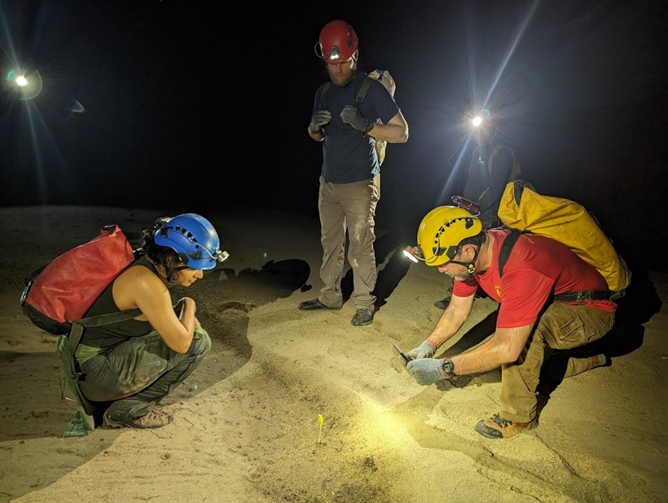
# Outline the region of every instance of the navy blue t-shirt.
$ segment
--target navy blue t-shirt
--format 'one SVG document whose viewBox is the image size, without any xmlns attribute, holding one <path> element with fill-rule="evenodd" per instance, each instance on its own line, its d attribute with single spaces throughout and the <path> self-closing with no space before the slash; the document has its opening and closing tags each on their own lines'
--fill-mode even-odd
<svg viewBox="0 0 668 503">
<path fill-rule="evenodd" d="M 321 85 L 316 92 L 313 110 L 326 109 L 332 113 L 331 122 L 324 127 L 323 156 L 322 175 L 326 182 L 337 183 L 349 183 L 370 179 L 381 172 L 374 146 L 376 141 L 370 136 L 365 137 L 350 125 L 343 123 L 340 114 L 346 105 L 354 105 L 357 93 L 366 76 L 364 72 L 358 72 L 356 77 L 345 87 L 341 88 L 330 82 L 326 93 L 322 93 L 325 84 Z M 380 82 L 373 80 L 359 109 L 364 118 L 375 122 L 379 120 L 386 125 L 400 110 L 393 97 Z"/>
</svg>

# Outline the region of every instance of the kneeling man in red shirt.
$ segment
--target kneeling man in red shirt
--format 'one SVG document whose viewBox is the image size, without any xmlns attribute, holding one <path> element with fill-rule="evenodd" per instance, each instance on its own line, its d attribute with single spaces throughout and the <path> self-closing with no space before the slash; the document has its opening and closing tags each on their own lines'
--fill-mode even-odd
<svg viewBox="0 0 668 503">
<path fill-rule="evenodd" d="M 479 421 L 474 429 L 487 438 L 508 438 L 537 426 L 537 389 L 541 367 L 552 353 L 585 345 L 603 337 L 614 325 L 616 304 L 609 299 L 608 285 L 601 274 L 562 243 L 546 237 L 529 234 L 516 235 L 505 229 L 491 229 L 484 231 L 480 220 L 464 209 L 450 206 L 434 208 L 423 218 L 418 231 L 417 257 L 453 278 L 453 295 L 449 305 L 429 337 L 419 347 L 405 353 L 409 359 L 407 369 L 420 385 L 428 385 L 454 376 L 479 373 L 502 367 L 500 411 L 489 418 Z M 500 305 L 495 333 L 489 340 L 472 350 L 449 358 L 431 358 L 438 348 L 456 334 L 471 312 L 475 294 L 479 286 Z M 606 358 L 603 354 L 588 358 L 569 358 L 565 378 L 605 364 Z M 510 254 L 503 260 L 501 273 L 499 258 L 504 240 L 517 238 Z"/>
</svg>

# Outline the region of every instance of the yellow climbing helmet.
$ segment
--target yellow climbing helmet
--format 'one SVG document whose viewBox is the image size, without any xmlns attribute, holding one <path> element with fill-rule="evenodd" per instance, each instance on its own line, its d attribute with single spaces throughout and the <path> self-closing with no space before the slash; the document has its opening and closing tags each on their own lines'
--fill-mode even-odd
<svg viewBox="0 0 668 503">
<path fill-rule="evenodd" d="M 476 236 L 483 231 L 481 221 L 474 215 L 465 209 L 454 206 L 442 206 L 433 209 L 425 216 L 419 226 L 417 235 L 418 253 L 428 266 L 441 266 L 452 260 L 456 254 L 459 243 L 467 238 Z"/>
</svg>

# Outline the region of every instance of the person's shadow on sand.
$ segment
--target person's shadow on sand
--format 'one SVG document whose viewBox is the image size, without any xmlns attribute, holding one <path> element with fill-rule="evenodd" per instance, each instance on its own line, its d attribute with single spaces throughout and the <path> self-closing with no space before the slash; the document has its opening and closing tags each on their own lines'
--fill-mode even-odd
<svg viewBox="0 0 668 503">
<path fill-rule="evenodd" d="M 196 371 L 185 381 L 183 385 L 168 396 L 164 403 L 171 403 L 194 396 L 210 386 L 227 378 L 246 364 L 252 356 L 252 347 L 248 340 L 249 313 L 254 309 L 261 306 L 289 296 L 295 291 L 303 287 L 310 274 L 310 267 L 304 260 L 291 259 L 277 262 L 269 261 L 258 270 L 247 268 L 237 274 L 231 269 L 217 269 L 206 275 L 198 290 L 191 292 L 197 303 L 197 317 L 210 336 L 212 343 L 212 350 L 204 359 Z"/>
<path fill-rule="evenodd" d="M 374 243 L 374 248 L 378 272 L 376 284 L 375 288 L 373 292 L 377 299 L 375 305 L 376 312 L 384 305 L 401 280 L 407 273 L 411 262 L 404 257 L 399 242 L 392 233 L 388 233 L 378 238 Z M 350 268 L 343 278 L 341 283 L 341 287 L 344 303 L 349 300 L 353 292 L 354 287 L 353 282 L 353 272 Z"/>
<path fill-rule="evenodd" d="M 635 269 L 631 283 L 624 297 L 615 301 L 618 306 L 615 318 L 615 324 L 610 332 L 600 339 L 588 345 L 555 355 L 548 360 L 541 371 L 541 382 L 538 388 L 538 393 L 544 397 L 546 401 L 563 380 L 569 357 L 581 358 L 598 355 L 602 353 L 606 355 L 607 361 L 606 366 L 614 365 L 614 358 L 629 354 L 642 346 L 645 328 L 643 324 L 649 321 L 651 317 L 660 310 L 662 302 L 646 271 L 642 269 Z"/>
</svg>

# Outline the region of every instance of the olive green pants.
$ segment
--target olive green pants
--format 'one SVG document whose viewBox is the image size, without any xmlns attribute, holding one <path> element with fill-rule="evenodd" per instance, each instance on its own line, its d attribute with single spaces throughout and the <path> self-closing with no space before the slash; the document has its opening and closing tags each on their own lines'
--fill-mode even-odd
<svg viewBox="0 0 668 503">
<path fill-rule="evenodd" d="M 211 348 L 211 341 L 206 331 L 197 325 L 191 346 L 185 354 L 178 353 L 169 348 L 155 330 L 142 337 L 135 337 L 87 360 L 80 364 L 83 377 L 79 382 L 81 390 L 85 397 L 94 402 L 113 402 L 106 412 L 110 418 L 119 422 L 130 422 L 149 413 L 166 396 L 191 374 Z"/>
<path fill-rule="evenodd" d="M 589 306 L 553 303 L 541 317 L 518 361 L 502 366 L 502 379 L 500 416 L 515 422 L 530 422 L 536 418 L 537 406 L 536 390 L 538 385 L 541 368 L 546 360 L 555 352 L 579 347 L 595 341 L 604 336 L 614 326 L 614 313 L 608 313 Z M 569 377 L 590 369 L 589 358 L 570 358 L 564 378 Z"/>
<path fill-rule="evenodd" d="M 320 292 L 319 300 L 328 307 L 341 307 L 343 301 L 341 289 L 341 283 L 343 275 L 346 235 L 349 243 L 348 257 L 353 273 L 353 292 L 351 297 L 356 309 L 364 308 L 373 311 L 376 298 L 373 294 L 377 278 L 376 262 L 374 250 L 375 232 L 375 210 L 380 197 L 380 174 L 371 179 L 345 184 L 328 183 L 320 176 L 320 184 L 318 206 L 321 224 L 321 242 L 323 249 L 323 260 L 320 272 L 320 277 L 324 285 Z"/>
</svg>

